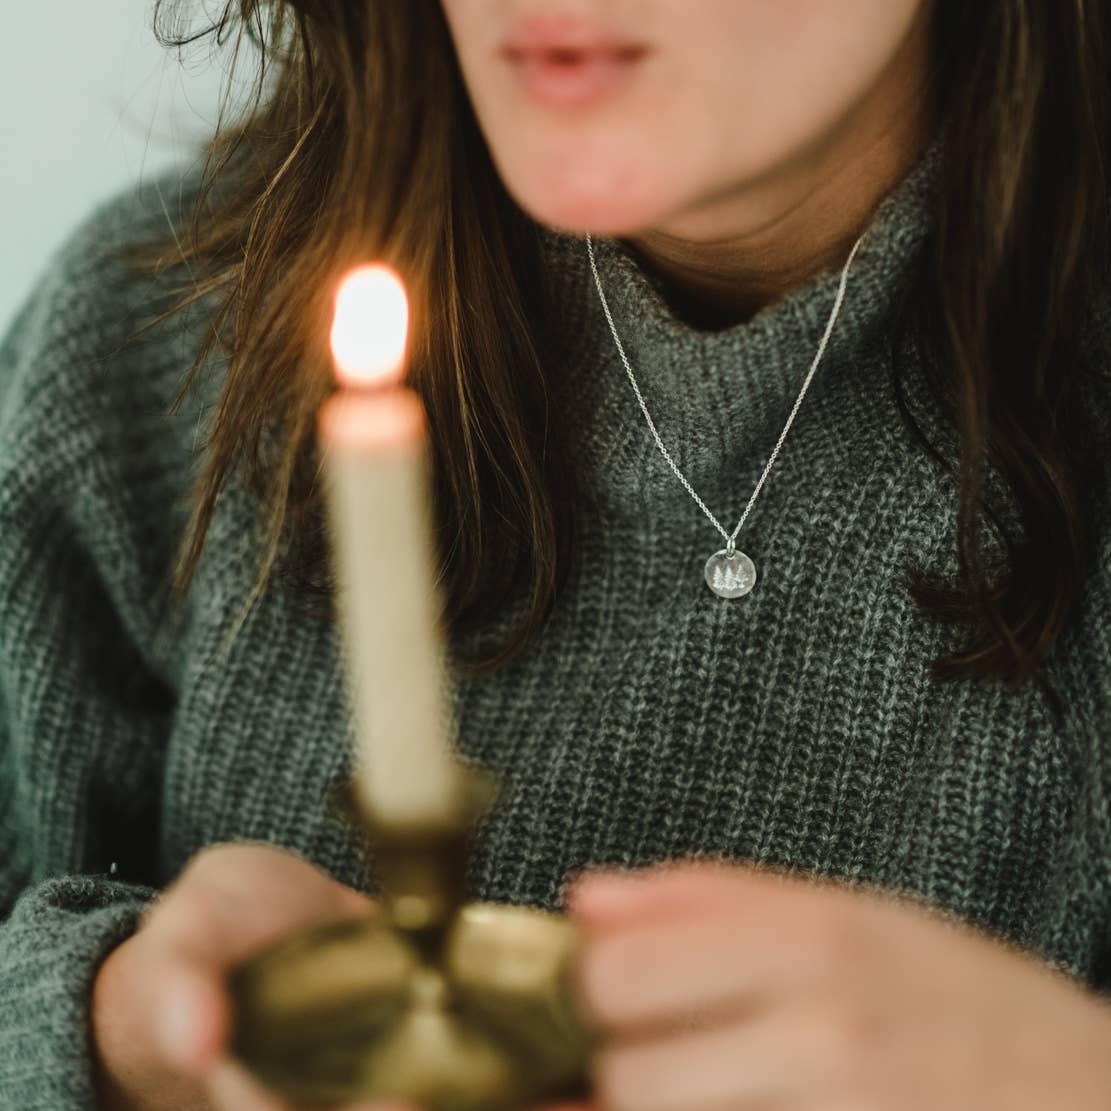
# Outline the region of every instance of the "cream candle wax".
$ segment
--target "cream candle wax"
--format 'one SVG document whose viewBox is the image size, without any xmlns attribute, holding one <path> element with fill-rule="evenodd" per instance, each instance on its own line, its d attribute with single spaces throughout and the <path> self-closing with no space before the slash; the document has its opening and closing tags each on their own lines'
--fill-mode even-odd
<svg viewBox="0 0 1111 1111">
<path fill-rule="evenodd" d="M 375 263 L 350 272 L 337 290 L 331 345 L 340 388 L 320 407 L 318 433 L 327 486 L 327 502 L 347 681 L 357 735 L 356 787 L 375 822 L 394 827 L 441 825 L 461 806 L 462 771 L 451 750 L 452 716 L 446 674 L 446 646 L 432 540 L 431 495 L 425 412 L 419 396 L 402 383 L 408 332 L 408 303 L 402 282 L 391 268 Z"/>
</svg>

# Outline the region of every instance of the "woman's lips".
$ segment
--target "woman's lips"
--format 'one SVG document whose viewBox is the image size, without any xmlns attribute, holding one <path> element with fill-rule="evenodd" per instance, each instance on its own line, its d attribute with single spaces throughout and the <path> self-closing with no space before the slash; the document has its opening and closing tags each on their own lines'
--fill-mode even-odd
<svg viewBox="0 0 1111 1111">
<path fill-rule="evenodd" d="M 522 49 L 506 48 L 504 53 L 526 93 L 541 103 L 556 106 L 580 105 L 598 101 L 614 93 L 630 79 L 647 50 L 643 47 L 599 48 L 568 48 Z"/>
</svg>

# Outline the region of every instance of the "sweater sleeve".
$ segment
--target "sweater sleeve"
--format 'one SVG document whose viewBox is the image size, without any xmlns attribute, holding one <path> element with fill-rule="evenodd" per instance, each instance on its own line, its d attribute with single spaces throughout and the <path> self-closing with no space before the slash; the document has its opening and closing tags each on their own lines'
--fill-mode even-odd
<svg viewBox="0 0 1111 1111">
<path fill-rule="evenodd" d="M 0 929 L 0 1083 L 4 1106 L 31 1111 L 90 1111 L 94 1107 L 89 1012 L 91 986 L 99 965 L 111 949 L 134 931 L 140 913 L 152 893 L 149 889 L 100 877 L 73 875 L 50 879 L 27 888 Z"/>
<path fill-rule="evenodd" d="M 140 355 L 107 357 L 133 329 L 150 299 L 114 265 L 104 247 L 122 232 L 126 207 L 117 202 L 96 211 L 48 264 L 0 345 L 0 1107 L 28 1111 L 90 1111 L 94 1106 L 89 1004 L 90 988 L 103 957 L 135 929 L 140 915 L 164 881 L 158 866 L 162 753 L 175 706 L 173 654 L 157 636 L 156 604 L 173 538 L 168 507 L 175 503 L 172 439 L 161 428 L 166 400 L 158 394 L 158 368 L 144 367 Z"/>
</svg>

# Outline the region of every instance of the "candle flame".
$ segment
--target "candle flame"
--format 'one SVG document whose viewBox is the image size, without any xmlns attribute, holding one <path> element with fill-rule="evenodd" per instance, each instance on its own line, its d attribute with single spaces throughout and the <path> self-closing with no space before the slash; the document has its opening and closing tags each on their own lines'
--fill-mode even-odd
<svg viewBox="0 0 1111 1111">
<path fill-rule="evenodd" d="M 337 290 L 331 337 L 331 347 L 339 376 L 356 385 L 374 385 L 397 381 L 402 375 L 408 327 L 408 303 L 403 284 L 394 270 L 385 264 L 376 263 L 359 266 L 344 277 Z"/>
</svg>

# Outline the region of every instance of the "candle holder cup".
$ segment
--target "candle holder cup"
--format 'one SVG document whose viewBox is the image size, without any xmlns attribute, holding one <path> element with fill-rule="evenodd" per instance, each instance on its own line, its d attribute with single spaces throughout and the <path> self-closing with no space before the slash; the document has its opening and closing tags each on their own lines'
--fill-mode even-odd
<svg viewBox="0 0 1111 1111">
<path fill-rule="evenodd" d="M 529 907 L 466 901 L 465 879 L 475 818 L 492 802 L 498 789 L 492 775 L 461 765 L 464 787 L 460 809 L 439 825 L 405 828 L 381 823 L 361 806 L 357 808 L 381 891 L 380 905 L 366 918 L 332 922 L 274 944 L 234 970 L 228 982 L 235 1012 L 230 1051 L 262 1082 L 294 1105 L 327 1107 L 374 1099 L 405 1102 L 433 1111 L 515 1111 L 545 1100 L 587 1098 L 590 1090 L 590 1060 L 600 1036 L 577 1005 L 569 976 L 579 940 L 578 927 L 566 916 Z"/>
</svg>

